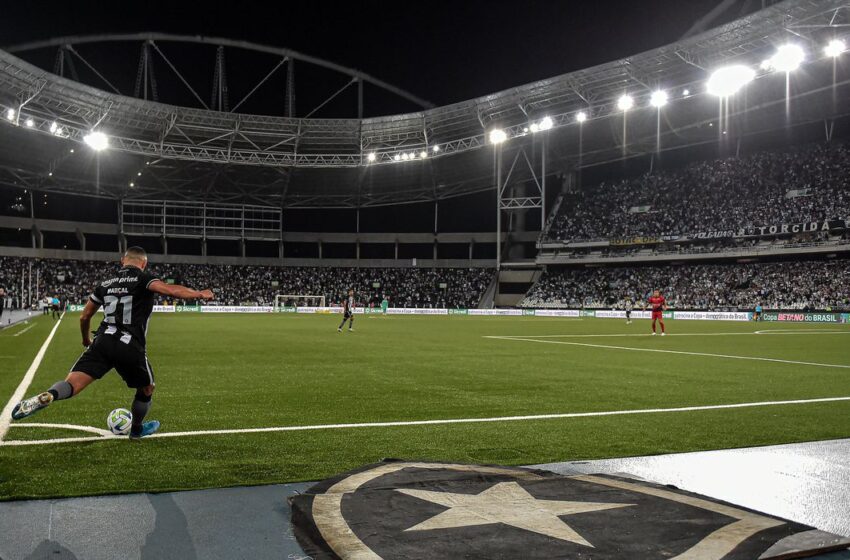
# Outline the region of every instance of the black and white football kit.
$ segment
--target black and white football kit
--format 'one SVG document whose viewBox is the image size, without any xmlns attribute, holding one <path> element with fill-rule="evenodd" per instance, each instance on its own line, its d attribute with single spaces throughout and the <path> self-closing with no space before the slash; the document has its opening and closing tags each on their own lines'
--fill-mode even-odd
<svg viewBox="0 0 850 560">
<path fill-rule="evenodd" d="M 349 296 L 344 302 L 344 321 L 352 317 L 354 313 L 354 308 L 355 304 L 353 296 Z"/>
<path fill-rule="evenodd" d="M 153 310 L 155 295 L 148 288 L 158 278 L 134 266 L 125 266 L 117 273 L 97 286 L 89 299 L 103 307 L 104 318 L 96 332 L 93 343 L 81 356 L 70 370 L 83 372 L 96 379 L 100 379 L 109 371 L 114 368 L 130 388 L 140 388 L 154 384 L 154 375 L 146 354 L 146 337 L 148 323 Z"/>
</svg>

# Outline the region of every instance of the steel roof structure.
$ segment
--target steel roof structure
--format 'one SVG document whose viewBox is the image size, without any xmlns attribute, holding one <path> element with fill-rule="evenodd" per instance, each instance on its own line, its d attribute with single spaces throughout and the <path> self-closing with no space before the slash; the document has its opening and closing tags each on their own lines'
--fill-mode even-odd
<svg viewBox="0 0 850 560">
<path fill-rule="evenodd" d="M 845 0 L 787 0 L 733 22 L 672 44 L 630 57 L 447 106 L 430 107 L 426 101 L 365 74 L 288 50 L 218 39 L 151 34 L 66 38 L 0 50 L 0 105 L 15 117 L 0 122 L 0 184 L 130 199 L 146 198 L 233 201 L 281 207 L 360 207 L 435 200 L 494 188 L 494 158 L 486 137 L 493 128 L 505 129 L 508 139 L 503 150 L 543 149 L 537 140 L 545 134 L 550 174 L 656 151 L 718 140 L 719 129 L 705 126 L 718 120 L 718 102 L 703 91 L 708 72 L 720 65 L 741 62 L 755 68 L 778 45 L 792 40 L 810 53 L 806 73 L 794 74 L 793 112 L 787 111 L 785 80 L 763 70 L 742 101 L 730 100 L 729 138 L 844 115 L 849 103 L 833 105 L 823 100 L 848 98 L 848 77 L 839 71 L 833 83 L 833 64 L 820 56 L 823 41 L 843 34 L 850 23 L 850 3 Z M 39 68 L 17 57 L 10 52 L 54 46 L 72 50 L 75 43 L 138 40 L 154 50 L 161 41 L 203 42 L 230 48 L 247 48 L 319 64 L 349 76 L 352 84 L 372 83 L 425 108 L 418 112 L 371 118 L 322 119 L 244 114 L 229 110 L 219 97 L 215 111 L 195 94 L 203 108 L 175 106 L 94 88 Z M 93 129 L 108 134 L 110 149 L 95 158 L 81 139 Z M 671 99 L 661 118 L 648 104 L 649 94 L 659 87 L 670 92 Z M 635 98 L 635 108 L 624 115 L 615 105 L 624 92 Z M 548 115 L 553 128 L 534 135 L 528 127 Z M 578 111 L 586 112 L 588 120 L 580 125 L 574 121 Z"/>
</svg>

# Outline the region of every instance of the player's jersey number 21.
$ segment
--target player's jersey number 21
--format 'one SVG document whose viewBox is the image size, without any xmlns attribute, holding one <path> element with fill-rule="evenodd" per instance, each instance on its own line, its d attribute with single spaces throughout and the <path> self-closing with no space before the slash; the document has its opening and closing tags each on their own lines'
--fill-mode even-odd
<svg viewBox="0 0 850 560">
<path fill-rule="evenodd" d="M 111 325 L 115 325 L 117 316 L 118 307 L 120 306 L 121 316 L 121 321 L 117 324 L 126 325 L 130 325 L 132 321 L 133 295 L 128 295 L 120 297 L 110 296 L 104 296 L 104 309 L 105 321 Z"/>
</svg>

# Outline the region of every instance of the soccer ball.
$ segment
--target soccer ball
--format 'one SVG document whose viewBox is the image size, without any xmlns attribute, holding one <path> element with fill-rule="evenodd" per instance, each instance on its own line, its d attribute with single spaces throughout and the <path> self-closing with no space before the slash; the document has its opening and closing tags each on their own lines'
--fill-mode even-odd
<svg viewBox="0 0 850 560">
<path fill-rule="evenodd" d="M 129 410 L 122 408 L 117 408 L 109 413 L 107 420 L 107 424 L 112 433 L 119 435 L 127 435 L 130 430 L 132 422 L 132 414 Z"/>
</svg>

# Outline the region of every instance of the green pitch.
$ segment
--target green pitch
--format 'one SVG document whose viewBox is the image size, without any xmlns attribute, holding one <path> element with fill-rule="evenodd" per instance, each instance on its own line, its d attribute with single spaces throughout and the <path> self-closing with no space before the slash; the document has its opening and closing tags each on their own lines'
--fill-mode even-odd
<svg viewBox="0 0 850 560">
<path fill-rule="evenodd" d="M 850 326 L 668 321 L 669 337 L 625 336 L 647 334 L 650 322 L 601 319 L 434 317 L 357 317 L 354 332 L 336 333 L 340 316 L 158 314 L 151 321 L 148 350 L 158 383 L 150 418 L 161 420 L 163 433 L 301 426 L 644 410 L 850 396 Z M 114 440 L 0 446 L 0 499 L 168 490 L 314 480 L 387 457 L 517 465 L 559 461 L 652 454 L 850 437 L 850 401 L 840 401 L 687 411 L 433 425 L 379 426 L 150 438 L 138 444 Z M 113 372 L 70 401 L 57 403 L 26 421 L 50 426 L 28 427 L 12 424 L 5 441 L 100 437 L 75 427 L 105 428 L 106 415 L 115 407 L 129 407 L 132 393 Z M 25 325 L 0 331 L 0 408 L 9 400 L 53 326 L 51 318 L 37 318 L 34 327 L 16 337 Z M 68 314 L 62 322 L 26 395 L 41 391 L 64 376 L 81 351 L 77 316 Z M 757 330 L 785 330 L 781 333 L 752 334 Z"/>
</svg>

